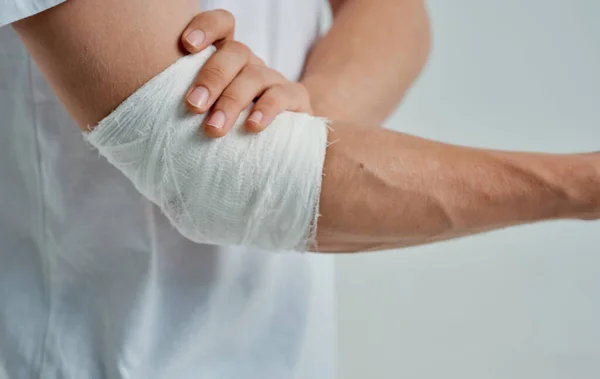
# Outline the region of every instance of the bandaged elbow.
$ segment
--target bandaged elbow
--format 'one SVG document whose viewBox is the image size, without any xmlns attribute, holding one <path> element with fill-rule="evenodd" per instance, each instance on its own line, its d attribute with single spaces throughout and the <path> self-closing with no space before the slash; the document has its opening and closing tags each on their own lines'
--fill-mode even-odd
<svg viewBox="0 0 600 379">
<path fill-rule="evenodd" d="M 327 123 L 322 119 L 305 114 L 286 112 L 279 115 L 265 131 L 257 134 L 247 133 L 243 127 L 248 112 L 242 114 L 228 135 L 219 139 L 208 138 L 200 130 L 205 116 L 190 113 L 185 107 L 184 97 L 200 68 L 214 50 L 210 49 L 201 53 L 184 57 L 151 80 L 134 93 L 90 132 L 85 134 L 85 139 L 104 157 L 130 179 L 139 192 L 161 208 L 172 224 L 182 235 L 198 243 L 225 245 L 242 245 L 269 250 L 301 250 L 314 249 L 322 175 L 327 139 Z"/>
</svg>

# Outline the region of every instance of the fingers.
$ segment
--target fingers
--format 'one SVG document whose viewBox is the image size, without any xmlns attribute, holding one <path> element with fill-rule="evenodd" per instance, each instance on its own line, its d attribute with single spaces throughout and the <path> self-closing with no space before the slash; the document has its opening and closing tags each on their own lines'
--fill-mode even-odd
<svg viewBox="0 0 600 379">
<path fill-rule="evenodd" d="M 186 104 L 190 111 L 197 113 L 203 113 L 207 111 L 221 95 L 223 91 L 254 57 L 248 47 L 236 41 L 227 41 L 219 48 L 215 54 L 211 56 L 202 68 L 188 92 L 186 96 Z"/>
<path fill-rule="evenodd" d="M 278 84 L 287 82 L 284 76 L 277 72 L 261 65 L 256 65 L 250 64 L 245 67 L 231 83 L 225 88 L 216 101 L 209 116 L 207 118 L 203 127 L 206 134 L 212 137 L 221 137 L 228 133 L 233 126 L 242 111 L 250 105 L 255 98 L 269 88 Z"/>
<path fill-rule="evenodd" d="M 266 68 L 264 62 L 254 55 L 247 46 L 233 40 L 235 28 L 235 20 L 232 14 L 224 10 L 215 10 L 201 13 L 195 16 L 183 33 L 181 39 L 183 47 L 190 53 L 198 53 L 214 43 L 218 50 L 212 55 L 201 69 L 185 98 L 187 107 L 194 113 L 204 113 L 213 108 L 203 127 L 207 135 L 214 137 L 222 137 L 231 129 L 241 112 L 259 97 L 246 124 L 248 131 L 259 132 L 269 125 L 278 114 L 285 110 L 312 113 L 307 90 L 299 83 L 288 82 L 282 75 L 273 70 Z"/>
<path fill-rule="evenodd" d="M 263 93 L 257 101 L 245 125 L 247 130 L 251 132 L 259 132 L 263 130 L 274 120 L 277 115 L 286 110 L 290 111 L 306 113 L 312 113 L 308 91 L 302 84 L 295 82 L 286 82 L 286 83 L 273 86 Z"/>
<path fill-rule="evenodd" d="M 228 40 L 233 39 L 235 28 L 235 18 L 230 12 L 220 9 L 219 10 L 207 11 L 196 15 L 188 25 L 182 34 L 181 40 L 184 48 L 191 53 L 198 53 L 217 41 Z"/>
</svg>

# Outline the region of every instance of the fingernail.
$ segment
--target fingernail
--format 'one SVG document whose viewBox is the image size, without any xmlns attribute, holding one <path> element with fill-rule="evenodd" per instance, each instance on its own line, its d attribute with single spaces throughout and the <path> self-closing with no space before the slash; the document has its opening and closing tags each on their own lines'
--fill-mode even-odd
<svg viewBox="0 0 600 379">
<path fill-rule="evenodd" d="M 225 121 L 225 116 L 223 112 L 221 111 L 216 111 L 209 119 L 206 124 L 215 128 L 219 129 L 223 128 Z"/>
<path fill-rule="evenodd" d="M 202 107 L 207 100 L 209 96 L 208 90 L 206 88 L 202 87 L 196 87 L 188 96 L 188 102 L 192 105 L 198 108 Z"/>
<path fill-rule="evenodd" d="M 254 123 L 259 124 L 263 118 L 263 113 L 259 111 L 254 111 L 249 118 L 248 121 L 250 121 Z"/>
<path fill-rule="evenodd" d="M 203 42 L 205 38 L 205 34 L 200 30 L 192 30 L 185 38 L 189 44 L 190 43 L 193 47 L 199 47 Z"/>
</svg>

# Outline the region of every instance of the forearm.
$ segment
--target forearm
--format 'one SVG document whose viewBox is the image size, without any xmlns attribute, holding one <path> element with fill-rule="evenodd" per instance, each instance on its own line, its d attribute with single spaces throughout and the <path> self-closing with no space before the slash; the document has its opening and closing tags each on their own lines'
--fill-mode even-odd
<svg viewBox="0 0 600 379">
<path fill-rule="evenodd" d="M 79 126 L 85 130 L 110 113 L 119 104 L 139 87 L 183 55 L 179 43 L 179 36 L 192 17 L 200 11 L 196 0 L 179 0 L 168 2 L 160 0 L 105 0 L 101 1 L 87 0 L 65 2 L 48 10 L 13 24 L 14 28 L 57 95 Z"/>
<path fill-rule="evenodd" d="M 310 54 L 306 64 L 302 82 L 308 88 L 315 113 L 336 120 L 357 122 L 378 125 L 393 111 L 421 70 L 428 56 L 430 41 L 428 17 L 422 0 L 338 0 L 331 3 L 334 7 L 334 22 L 330 31 L 316 45 Z"/>
<path fill-rule="evenodd" d="M 444 144 L 382 129 L 358 128 L 345 124 L 334 126 L 330 139 L 338 141 L 329 147 L 325 166 L 318 239 L 320 251 L 358 251 L 394 248 L 437 241 L 504 227 L 543 220 L 592 217 L 600 205 L 599 154 L 558 155 L 504 152 L 469 148 Z"/>
</svg>

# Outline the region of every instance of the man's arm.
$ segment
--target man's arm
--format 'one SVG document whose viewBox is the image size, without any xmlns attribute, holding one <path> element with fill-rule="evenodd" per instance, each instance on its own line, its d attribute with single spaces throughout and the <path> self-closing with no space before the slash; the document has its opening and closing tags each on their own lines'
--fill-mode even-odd
<svg viewBox="0 0 600 379">
<path fill-rule="evenodd" d="M 199 10 L 196 0 L 179 0 L 166 2 L 161 0 L 104 0 L 100 1 L 86 0 L 70 0 L 45 11 L 12 24 L 20 38 L 59 98 L 78 125 L 85 130 L 110 113 L 119 104 L 139 87 L 183 55 L 179 37 L 191 19 Z"/>
<path fill-rule="evenodd" d="M 430 34 L 428 17 L 423 0 L 330 0 L 334 14 L 334 22 L 328 34 L 317 43 L 309 56 L 302 79 L 310 94 L 315 113 L 336 120 L 357 122 L 378 125 L 393 111 L 421 70 L 426 61 L 430 46 Z"/>
<path fill-rule="evenodd" d="M 443 144 L 369 126 L 361 121 L 357 123 L 333 123 L 325 163 L 317 240 L 320 251 L 355 251 L 390 248 L 430 242 L 528 222 L 561 218 L 598 218 L 600 214 L 600 154 L 552 155 L 487 151 Z M 71 114 L 82 128 L 95 124 L 114 109 L 124 98 L 180 56 L 177 46 L 180 32 L 198 10 L 195 1 L 182 0 L 166 3 L 159 0 L 106 0 L 101 3 L 91 0 L 73 0 L 18 23 L 15 28 Z"/>
<path fill-rule="evenodd" d="M 339 140 L 328 147 L 321 201 L 321 214 L 318 242 L 330 251 L 357 251 L 389 249 L 429 243 L 537 221 L 563 219 L 596 219 L 600 217 L 600 153 L 564 155 L 493 151 L 445 144 L 383 129 L 361 128 L 345 124 L 336 124 L 330 135 L 331 141 Z"/>
</svg>

